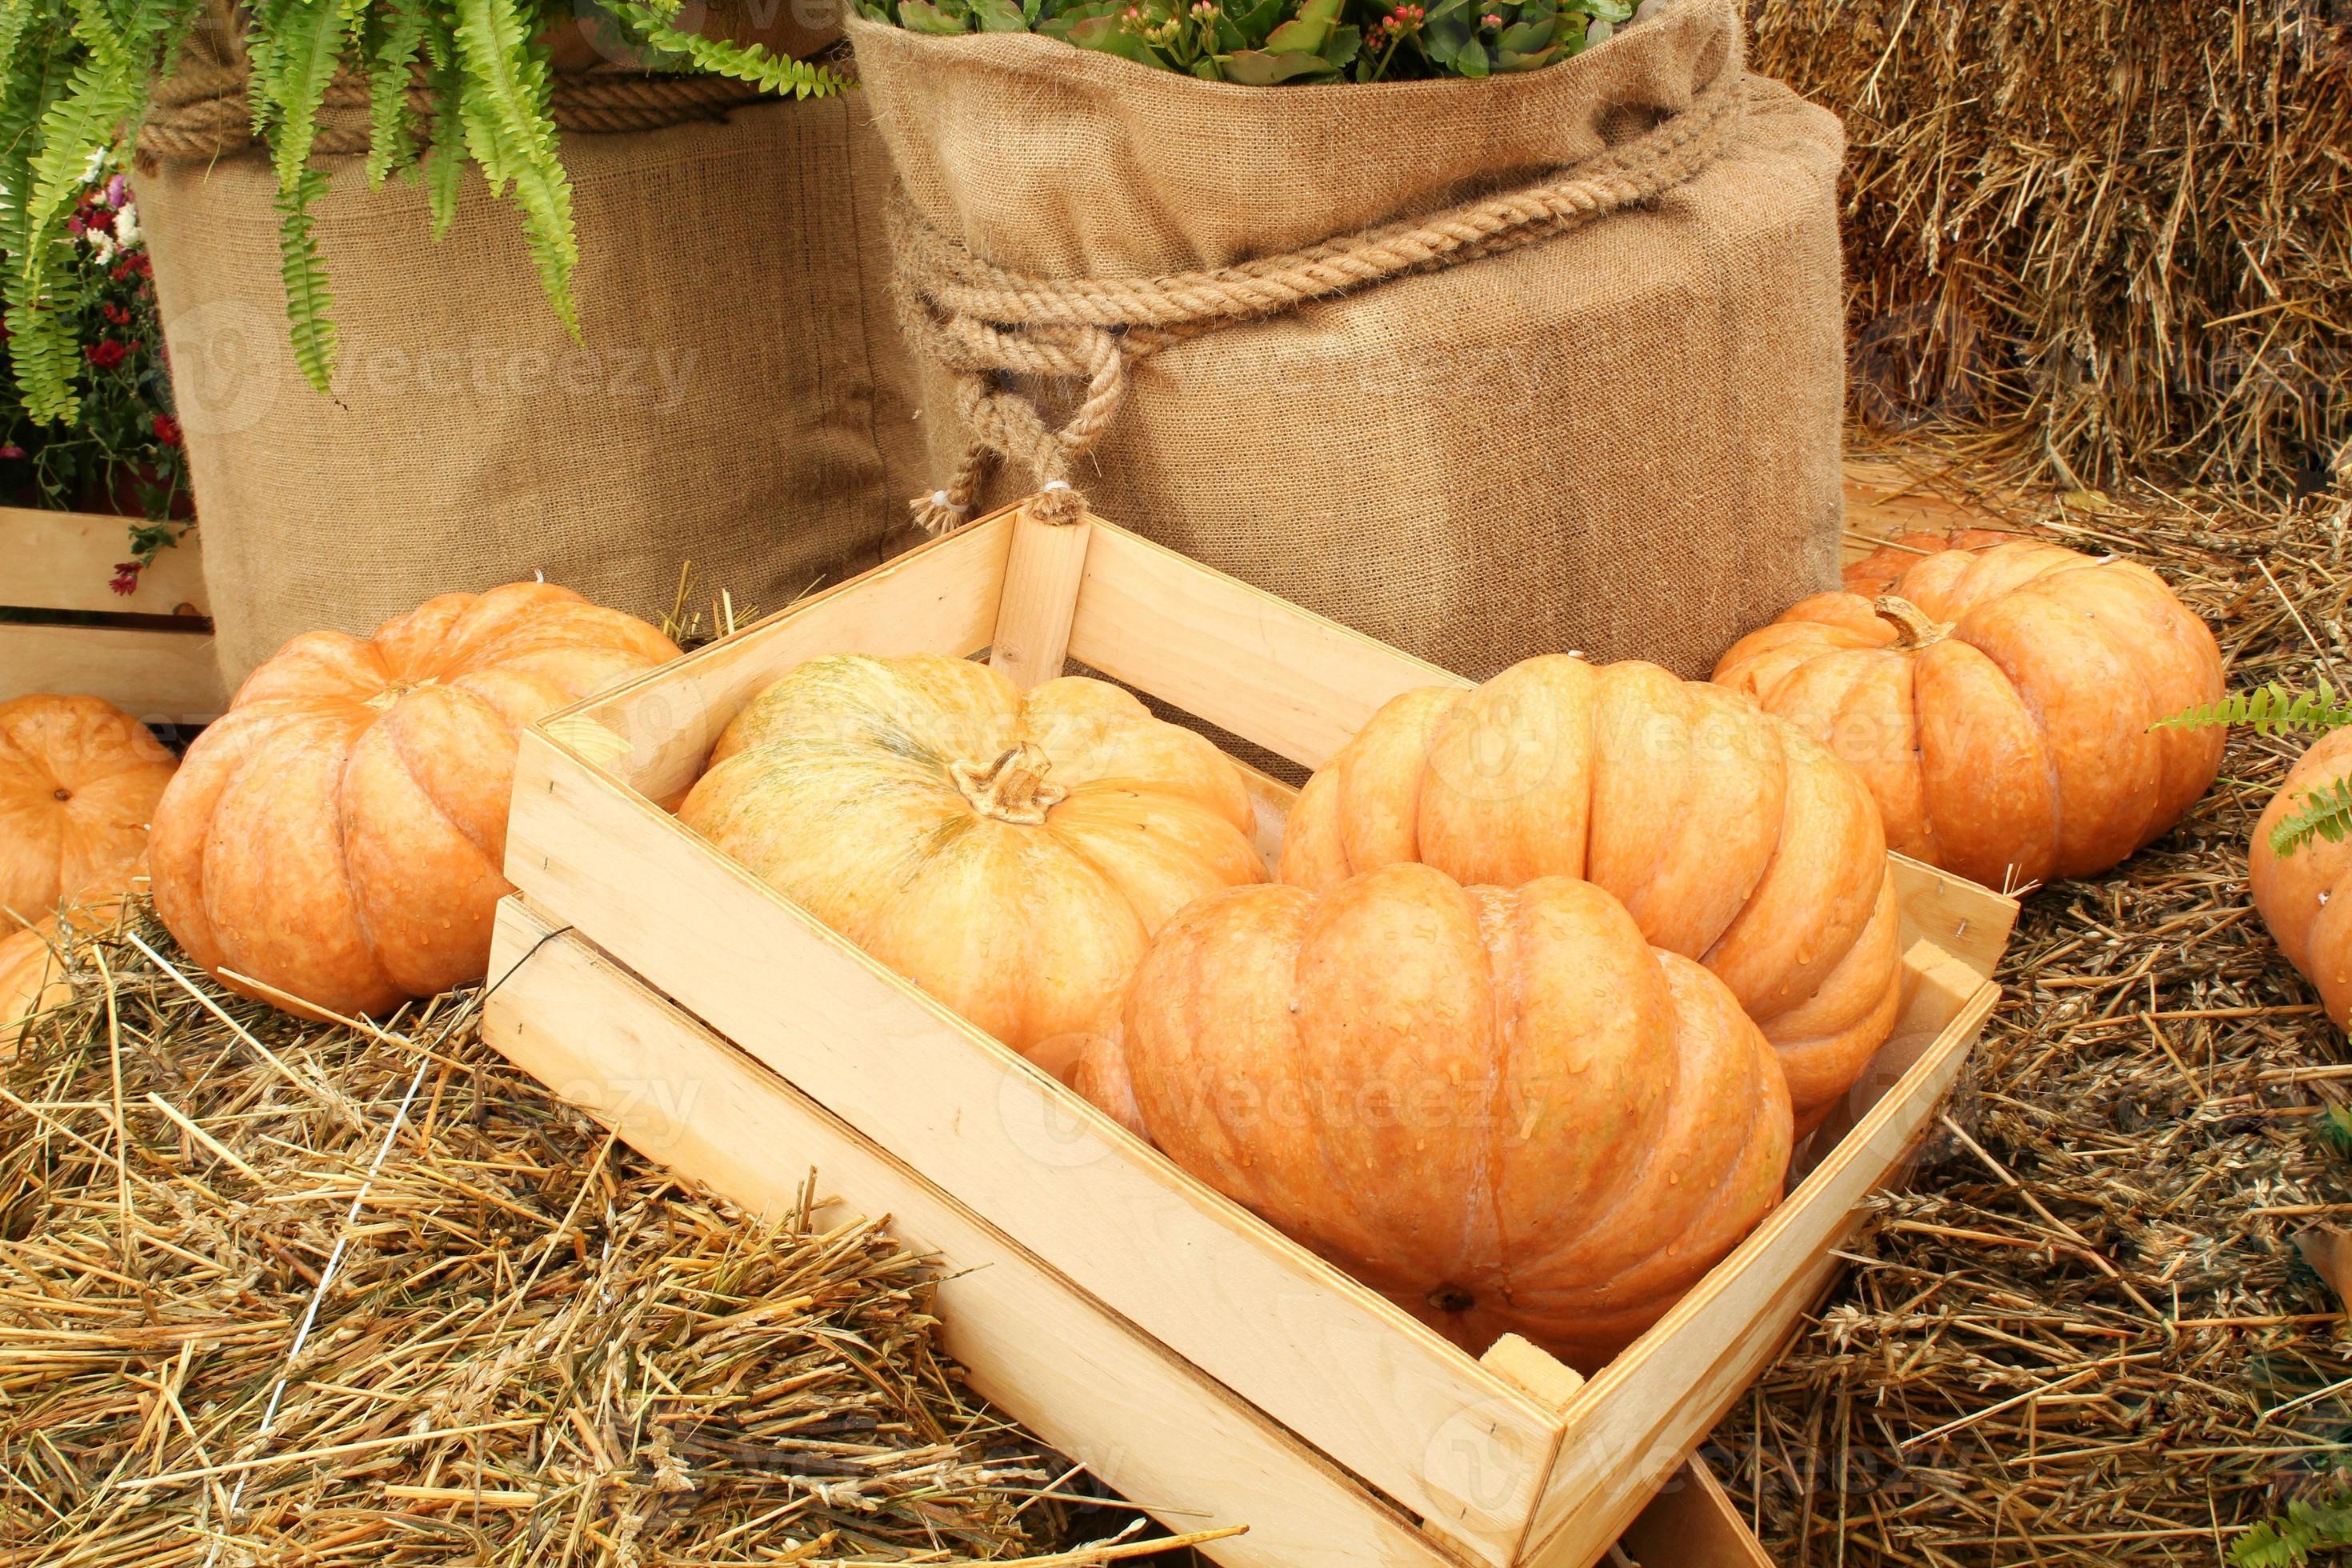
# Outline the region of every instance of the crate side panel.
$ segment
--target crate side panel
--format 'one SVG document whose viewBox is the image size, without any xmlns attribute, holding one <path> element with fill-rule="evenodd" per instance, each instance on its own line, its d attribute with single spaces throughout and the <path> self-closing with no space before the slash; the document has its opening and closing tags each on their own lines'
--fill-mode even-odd
<svg viewBox="0 0 2352 1568">
<path fill-rule="evenodd" d="M 1321 766 L 1389 700 L 1403 690 L 1435 685 L 1467 687 L 1466 680 L 1108 524 L 1097 524 L 1067 645 L 1069 657 L 1151 694 L 1234 734 L 1309 768 Z"/>
<path fill-rule="evenodd" d="M 13 607 L 108 614 L 174 615 L 184 605 L 202 616 L 208 604 L 203 582 L 200 532 L 191 530 L 141 571 L 131 594 L 121 595 L 110 587 L 116 567 L 130 552 L 128 530 L 135 521 L 121 516 L 0 507 L 0 558 L 11 567 L 5 585 L 0 585 L 0 602 Z"/>
<path fill-rule="evenodd" d="M 758 1213 L 789 1210 L 812 1166 L 820 1188 L 862 1215 L 888 1215 L 893 1237 L 914 1249 L 938 1251 L 946 1275 L 937 1296 L 945 1345 L 988 1398 L 1179 1531 L 1247 1523 L 1249 1533 L 1205 1548 L 1217 1560 L 1244 1568 L 1371 1563 L 1446 1568 L 1449 1563 L 1410 1522 L 1244 1404 L 1125 1323 L 959 1205 L 653 993 L 576 936 L 560 936 L 512 899 L 501 910 L 491 973 L 505 977 L 486 1003 L 484 1036 L 514 1062 L 620 1131 L 635 1148 Z"/>
<path fill-rule="evenodd" d="M 73 626 L 0 624 L 0 701 L 36 692 L 97 696 L 151 723 L 201 724 L 218 717 L 226 708 L 226 697 L 215 660 L 214 637 L 208 633 Z"/>
<path fill-rule="evenodd" d="M 571 923 L 709 1024 L 1192 1361 L 1476 1553 L 1502 1562 L 1522 1535 L 1559 1433 L 1559 1420 L 1388 1302 L 1286 1240 L 1130 1137 L 1067 1090 L 948 1013 L 662 814 L 535 736 L 526 741 L 516 788 L 540 808 L 516 811 L 509 831 L 507 876 L 543 910 Z"/>
</svg>

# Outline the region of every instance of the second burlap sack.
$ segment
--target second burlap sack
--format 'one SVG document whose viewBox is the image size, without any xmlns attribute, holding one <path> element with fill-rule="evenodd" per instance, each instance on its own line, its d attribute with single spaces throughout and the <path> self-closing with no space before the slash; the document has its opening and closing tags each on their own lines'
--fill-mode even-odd
<svg viewBox="0 0 2352 1568">
<path fill-rule="evenodd" d="M 1475 679 L 1539 650 L 1647 658 L 1700 678 L 1731 640 L 1835 575 L 1843 361 L 1835 183 L 1843 142 L 1836 119 L 1743 69 L 1739 18 L 1724 0 L 1685 0 L 1557 68 L 1487 79 L 1264 88 L 1210 83 L 1029 35 L 925 36 L 853 20 L 858 66 L 904 190 L 896 254 L 912 334 L 928 363 L 926 419 L 939 491 L 918 510 L 936 528 L 1041 484 L 1216 567 Z"/>
</svg>

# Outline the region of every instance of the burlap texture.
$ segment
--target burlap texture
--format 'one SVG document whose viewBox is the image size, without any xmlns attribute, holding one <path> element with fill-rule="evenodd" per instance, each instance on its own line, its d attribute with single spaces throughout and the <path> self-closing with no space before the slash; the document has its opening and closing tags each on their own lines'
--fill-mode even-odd
<svg viewBox="0 0 2352 1568">
<path fill-rule="evenodd" d="M 433 243 L 420 191 L 404 181 L 370 193 L 357 157 L 331 157 L 332 190 L 317 209 L 342 348 L 334 396 L 320 396 L 300 377 L 288 341 L 268 169 L 257 149 L 204 163 L 166 159 L 138 183 L 190 456 L 222 666 L 232 683 L 293 634 L 320 626 L 362 632 L 439 591 L 481 589 L 539 572 L 596 600 L 652 618 L 669 607 L 683 563 L 692 562 L 705 604 L 723 586 L 740 608 L 772 609 L 910 541 L 903 498 L 922 474 L 913 373 L 891 315 L 882 205 L 888 163 L 861 97 L 739 107 L 721 119 L 626 134 L 564 134 L 583 256 L 574 278 L 583 342 L 568 338 L 540 291 L 514 214 L 472 172 L 455 231 Z"/>
<path fill-rule="evenodd" d="M 1025 35 L 938 38 L 853 20 L 859 68 L 913 209 L 946 241 L 1045 285 L 1237 268 L 1606 162 L 1671 129 L 1716 84 L 1745 92 L 1745 112 L 1706 164 L 1639 204 L 1537 240 L 1210 331 L 1133 362 L 1122 407 L 1069 475 L 1100 512 L 1213 565 L 1475 679 L 1540 650 L 1647 658 L 1700 678 L 1733 638 L 1835 578 L 1843 361 L 1835 181 L 1843 140 L 1835 118 L 1743 71 L 1738 18 L 1724 0 L 1685 0 L 1557 68 L 1486 79 L 1255 89 L 1204 82 Z M 964 444 L 947 374 L 930 366 L 925 377 L 935 484 L 946 484 Z M 1076 404 L 1076 388 L 1022 378 L 1055 420 Z M 999 465 L 992 500 L 1034 482 L 1015 465 Z"/>
</svg>

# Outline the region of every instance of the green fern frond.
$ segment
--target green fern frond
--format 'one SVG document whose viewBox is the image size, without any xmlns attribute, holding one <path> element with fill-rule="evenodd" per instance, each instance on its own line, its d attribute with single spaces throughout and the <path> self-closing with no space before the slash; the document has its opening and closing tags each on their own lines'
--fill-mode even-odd
<svg viewBox="0 0 2352 1568">
<path fill-rule="evenodd" d="M 2324 1548 L 2352 1544 L 2352 1494 L 2340 1494 L 2315 1504 L 2299 1500 L 2290 1502 L 2284 1514 L 2248 1529 L 2231 1542 L 2228 1556 L 2234 1568 L 2304 1568 L 2315 1552 Z"/>
<path fill-rule="evenodd" d="M 365 19 L 365 71 L 369 87 L 370 142 L 365 168 L 371 187 L 381 186 L 391 174 L 415 162 L 418 153 L 408 95 L 424 47 L 425 20 L 419 0 L 385 0 L 371 8 Z"/>
<path fill-rule="evenodd" d="M 2175 728 L 2194 730 L 2230 724 L 2251 724 L 2258 734 L 2323 732 L 2352 723 L 2352 694 L 2339 694 L 2325 679 L 2315 682 L 2311 691 L 2299 693 L 2275 681 L 2250 692 L 2235 693 L 2218 703 L 2203 705 L 2158 721 L 2151 729 Z"/>
<path fill-rule="evenodd" d="M 307 167 L 298 172 L 294 189 L 278 193 L 275 205 L 279 216 L 280 266 L 287 300 L 291 342 L 297 363 L 310 384 L 322 394 L 330 393 L 337 347 L 337 331 L 331 318 L 332 298 L 313 232 L 312 204 L 324 194 L 331 180 L 326 171 Z"/>
<path fill-rule="evenodd" d="M 575 340 L 580 331 L 570 280 L 579 257 L 570 182 L 562 164 L 551 111 L 551 84 L 546 49 L 537 43 L 519 0 L 456 0 L 457 57 L 464 77 L 459 100 L 467 147 L 495 193 L 509 189 L 522 214 L 527 248 L 549 302 Z"/>
<path fill-rule="evenodd" d="M 2273 831 L 2270 847 L 2280 858 L 2289 858 L 2315 838 L 2333 843 L 2342 841 L 2352 829 L 2352 777 L 2312 788 L 2303 795 L 2296 808 L 2283 819 Z"/>
<path fill-rule="evenodd" d="M 0 69 L 5 69 L 8 79 L 14 80 L 18 68 L 18 49 L 34 17 L 34 0 L 0 0 Z"/>
<path fill-rule="evenodd" d="M 847 79 L 830 68 L 779 55 L 761 47 L 682 31 L 675 26 L 683 0 L 611 0 L 613 14 L 637 32 L 646 44 L 683 59 L 705 71 L 753 84 L 767 92 L 790 93 L 797 98 L 834 95 L 847 89 Z"/>
</svg>

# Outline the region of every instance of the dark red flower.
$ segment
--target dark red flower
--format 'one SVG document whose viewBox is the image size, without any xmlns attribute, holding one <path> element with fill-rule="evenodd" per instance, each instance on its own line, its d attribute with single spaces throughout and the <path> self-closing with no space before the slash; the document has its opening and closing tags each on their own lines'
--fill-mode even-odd
<svg viewBox="0 0 2352 1568">
<path fill-rule="evenodd" d="M 100 369 L 110 369 L 118 366 L 125 360 L 130 351 L 122 342 L 112 340 L 102 340 L 85 348 L 85 355 L 93 365 Z"/>
<path fill-rule="evenodd" d="M 153 416 L 152 428 L 155 438 L 163 445 L 176 447 L 181 446 L 183 436 L 181 426 L 174 416 L 165 414 L 159 414 Z"/>
<path fill-rule="evenodd" d="M 135 561 L 116 563 L 109 586 L 115 594 L 127 596 L 134 593 L 138 587 L 142 563 Z"/>
<path fill-rule="evenodd" d="M 68 217 L 65 225 L 66 232 L 72 237 L 78 237 L 84 232 L 87 226 L 83 218 L 79 215 Z"/>
<path fill-rule="evenodd" d="M 105 301 L 101 307 L 102 313 L 107 321 L 117 325 L 128 324 L 131 319 L 130 310 L 112 301 Z"/>
<path fill-rule="evenodd" d="M 22 459 L 27 456 L 26 449 L 13 441 L 0 446 L 0 459 Z"/>
</svg>

